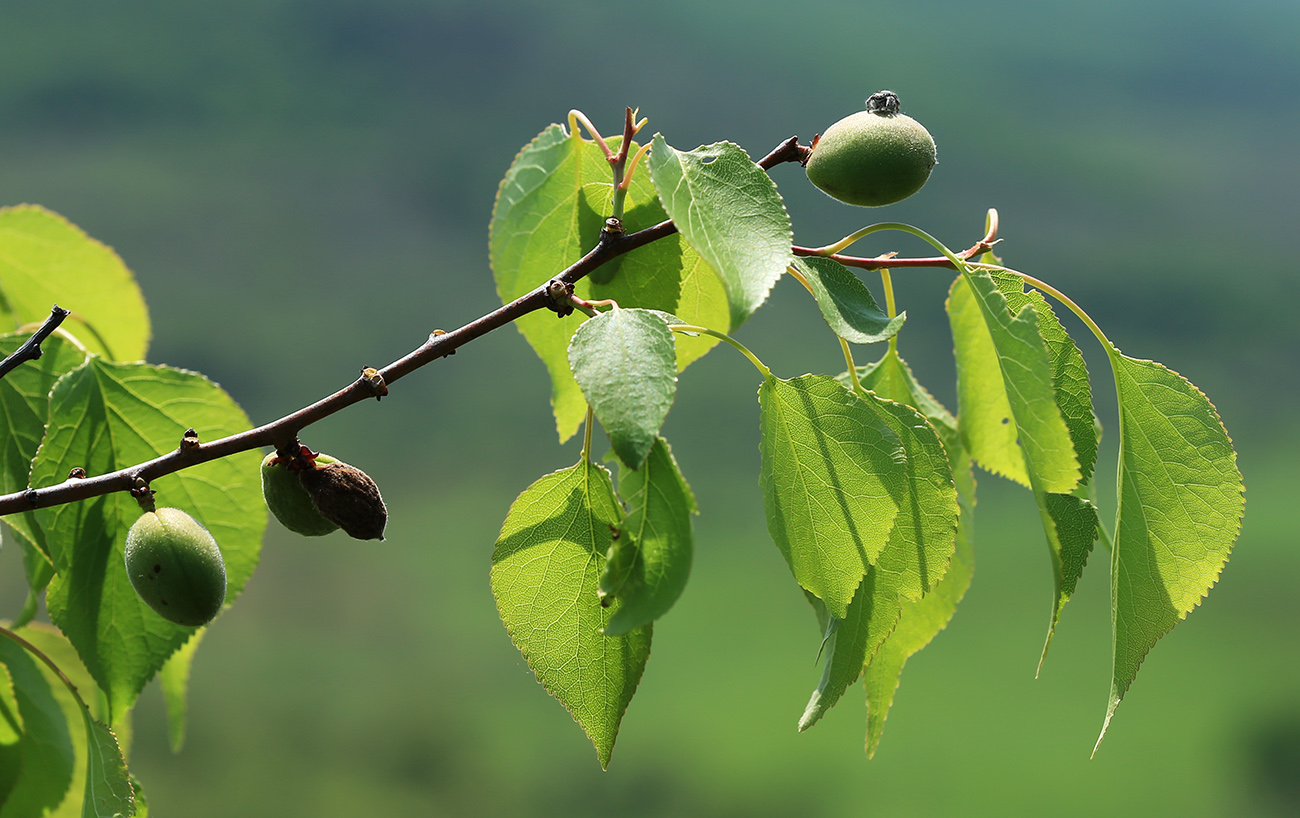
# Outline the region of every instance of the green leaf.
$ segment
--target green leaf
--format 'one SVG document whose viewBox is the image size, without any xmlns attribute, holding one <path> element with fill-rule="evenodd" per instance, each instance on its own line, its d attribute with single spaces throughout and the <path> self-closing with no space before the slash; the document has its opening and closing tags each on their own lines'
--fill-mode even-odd
<svg viewBox="0 0 1300 818">
<path fill-rule="evenodd" d="M 865 672 L 865 683 L 868 705 L 866 752 L 868 758 L 872 757 L 879 744 L 887 718 L 906 660 L 926 646 L 949 622 L 971 581 L 974 565 L 973 532 L 974 485 L 968 458 L 965 467 L 959 467 L 957 481 L 961 514 L 958 523 L 955 552 L 947 572 L 931 592 L 920 600 L 903 602 L 896 626 L 867 666 Z"/>
<path fill-rule="evenodd" d="M 980 465 L 1030 486 L 1036 498 L 1052 564 L 1054 589 L 1047 636 L 1039 665 L 1040 671 L 1064 606 L 1073 593 L 1096 535 L 1095 510 L 1091 503 L 1069 494 L 1092 471 L 1097 451 L 1097 423 L 1092 409 L 1089 380 L 1082 356 L 1040 293 L 1024 291 L 1023 279 L 1015 274 L 968 269 L 954 282 L 948 302 L 959 370 L 959 422 L 965 442 Z"/>
<path fill-rule="evenodd" d="M 84 728 L 83 704 L 50 669 L 42 664 L 40 668 L 61 708 L 70 734 L 75 759 L 71 784 L 65 797 L 55 810 L 46 814 L 51 818 L 75 818 L 82 815 L 83 799 L 87 768 L 87 738 Z M 74 648 L 54 627 L 40 623 L 35 623 L 14 631 L 53 661 L 81 693 L 98 702 L 103 700 L 95 683 L 78 657 Z"/>
<path fill-rule="evenodd" d="M 1073 594 L 1099 532 L 1097 508 L 1091 500 L 1077 495 L 1049 493 L 1035 490 L 1034 494 L 1048 541 L 1053 570 L 1054 586 L 1053 602 L 1048 631 L 1037 672 L 1041 673 L 1062 610 Z"/>
<path fill-rule="evenodd" d="M 880 556 L 892 530 L 906 482 L 905 454 L 897 435 L 883 422 L 869 403 L 830 377 L 809 375 L 787 381 L 768 376 L 760 389 L 762 466 L 760 478 L 770 533 L 800 585 L 824 601 L 831 616 L 842 619 L 869 566 Z"/>
<path fill-rule="evenodd" d="M 615 533 L 623 520 L 607 470 L 585 460 L 572 467 L 544 476 L 520 494 L 510 508 L 492 556 L 491 584 L 500 614 L 512 639 L 545 689 L 566 707 L 593 742 L 602 767 L 608 767 L 620 722 L 639 682 L 650 651 L 652 626 L 647 625 L 617 637 L 602 634 L 619 607 L 602 608 L 596 587 Z"/>
<path fill-rule="evenodd" d="M 918 407 L 930 422 L 943 444 L 954 481 L 959 509 L 955 535 L 955 551 L 947 571 L 931 591 L 919 600 L 902 600 L 895 627 L 869 661 L 864 674 L 868 701 L 867 756 L 872 757 L 880 741 L 885 721 L 906 660 L 925 646 L 947 624 L 970 583 L 973 571 L 973 552 L 975 489 L 970 457 L 962 444 L 955 419 L 917 380 L 905 362 L 892 349 L 879 362 L 858 369 L 861 384 L 884 398 Z M 840 379 L 847 382 L 847 373 Z"/>
<path fill-rule="evenodd" d="M 14 780 L 7 798 L 0 798 L 0 818 L 38 815 L 59 805 L 72 784 L 75 756 L 67 719 L 52 688 L 51 682 L 24 648 L 8 638 L 0 637 L 0 664 L 7 668 L 13 683 L 11 702 L 21 720 L 21 770 Z"/>
<path fill-rule="evenodd" d="M 0 813 L 10 793 L 16 784 L 23 769 L 23 753 L 24 725 L 16 698 L 13 680 L 6 666 L 0 661 Z"/>
<path fill-rule="evenodd" d="M 988 271 L 1006 300 L 1010 311 L 1017 314 L 1026 306 L 1032 306 L 1038 314 L 1038 328 L 1048 352 L 1056 401 L 1068 429 L 1081 472 L 1081 484 L 1089 481 L 1096 460 L 1100 427 L 1092 407 L 1090 379 L 1083 356 L 1042 294 L 1036 290 L 1026 291 L 1023 278 L 1013 273 Z"/>
<path fill-rule="evenodd" d="M 184 744 L 187 724 L 187 692 L 191 666 L 194 655 L 202 638 L 206 632 L 206 627 L 198 629 L 189 640 L 166 661 L 159 673 L 159 677 L 165 703 L 168 720 L 170 746 L 173 752 L 180 752 Z"/>
<path fill-rule="evenodd" d="M 1003 293 L 987 271 L 967 268 L 951 289 L 948 306 L 958 368 L 959 424 L 967 447 L 980 465 L 992 472 L 1048 492 L 1069 493 L 1080 483 L 1081 472 L 1070 434 L 1056 400 L 1051 363 L 1039 326 L 1039 311 L 1022 308 L 1013 314 Z"/>
<path fill-rule="evenodd" d="M 685 588 L 693 556 L 693 540 L 690 515 L 697 512 L 695 500 L 666 442 L 659 437 L 644 464 L 637 471 L 626 467 L 620 470 L 620 492 L 629 509 L 619 537 L 611 547 L 610 560 L 599 580 L 601 599 L 618 599 L 622 604 L 605 629 L 606 635 L 620 635 L 658 619 L 670 609 Z M 627 569 L 611 572 L 611 567 L 623 565 Z"/>
<path fill-rule="evenodd" d="M 798 725 L 801 732 L 817 722 L 856 679 L 894 629 L 901 612 L 901 602 L 920 600 L 942 579 L 952 558 L 959 511 L 949 458 L 933 426 L 916 409 L 869 392 L 864 397 L 902 443 L 906 458 L 906 482 L 895 521 L 886 546 L 860 586 L 844 620 L 838 623 L 822 681 L 812 696 Z M 870 379 L 861 385 L 869 390 L 876 384 Z M 871 374 L 887 371 L 878 365 Z"/>
<path fill-rule="evenodd" d="M 655 135 L 648 161 L 649 172 L 664 208 L 686 240 L 721 278 L 730 307 L 730 325 L 733 330 L 745 321 L 766 299 L 772 287 L 793 259 L 791 252 L 792 234 L 790 221 L 774 182 L 740 147 L 727 141 L 700 147 L 685 153 L 670 147 L 659 133 Z"/>
<path fill-rule="evenodd" d="M 87 737 L 88 766 L 83 804 L 83 818 L 129 818 L 136 814 L 133 788 L 121 750 L 111 729 L 94 718 L 84 706 L 82 710 Z"/>
<path fill-rule="evenodd" d="M 551 125 L 520 152 L 500 185 L 490 228 L 490 259 L 501 303 L 509 303 L 550 280 L 595 247 L 610 206 L 613 176 L 602 151 L 595 143 L 567 134 L 563 126 Z M 617 258 L 613 279 L 601 285 L 588 278 L 576 283 L 575 294 L 586 299 L 613 299 L 626 308 L 658 309 L 679 315 L 688 322 L 725 331 L 729 329 L 726 297 L 718 278 L 677 235 L 644 246 Z M 562 442 L 575 433 L 585 416 L 586 402 L 571 372 L 567 355 L 569 340 L 585 317 L 577 313 L 561 319 L 547 310 L 520 317 L 515 323 L 550 371 L 557 429 Z M 625 203 L 624 228 L 631 233 L 667 219 L 646 173 L 633 175 Z M 707 337 L 678 339 L 678 371 L 708 351 L 717 340 Z"/>
<path fill-rule="evenodd" d="M 839 336 L 852 343 L 867 344 L 885 341 L 898 334 L 906 318 L 906 312 L 891 319 L 880 309 L 864 284 L 844 266 L 832 259 L 824 257 L 803 257 L 794 259 L 792 265 L 809 284 L 826 324 Z"/>
<path fill-rule="evenodd" d="M 633 469 L 639 468 L 654 445 L 659 431 L 675 397 L 677 379 L 674 338 L 663 317 L 645 310 L 616 308 L 584 321 L 572 338 L 568 354 L 574 376 L 609 437 L 611 445 L 622 461 Z"/>
<path fill-rule="evenodd" d="M 125 575 L 123 551 L 127 530 L 142 512 L 125 491 L 37 511 L 59 573 L 51 584 L 46 603 L 51 617 L 71 642 L 107 696 L 113 716 L 128 709 L 143 686 L 195 631 L 163 620 L 138 598 Z M 91 475 L 114 471 L 175 450 L 187 428 L 195 428 L 201 440 L 212 440 L 250 427 L 244 412 L 218 386 L 197 373 L 146 364 L 116 364 L 94 357 L 84 366 L 62 377 L 52 393 L 50 429 L 33 465 L 33 485 L 61 483 L 71 468 L 81 466 Z M 212 533 L 222 551 L 227 568 L 227 605 L 236 598 L 255 567 L 267 516 L 260 489 L 260 453 L 249 451 L 186 469 L 154 481 L 158 505 L 178 507 L 192 515 Z"/>
<path fill-rule="evenodd" d="M 1112 347 L 1109 352 L 1117 386 L 1120 414 L 1119 505 L 1111 557 L 1112 619 L 1114 638 L 1114 663 L 1111 693 L 1098 747 L 1117 708 L 1149 650 L 1199 603 L 1218 578 L 1238 534 L 1244 508 L 1243 485 L 1232 444 L 1211 402 L 1185 378 L 1156 362 L 1129 358 Z"/>
<path fill-rule="evenodd" d="M 37 206 L 23 205 L 0 209 L 0 329 L 7 331 L 47 318 L 54 304 L 73 311 L 60 328 L 74 335 L 88 349 L 120 362 L 144 359 L 150 337 L 150 323 L 144 300 L 132 275 L 112 249 L 91 238 L 61 216 Z"/>
<path fill-rule="evenodd" d="M 42 343 L 42 357 L 25 363 L 0 380 L 0 494 L 8 494 L 28 488 L 31 465 L 44 435 L 49 411 L 49 394 L 59 377 L 84 363 L 86 353 L 57 334 Z M 43 590 L 52 575 L 52 566 L 44 536 L 32 511 L 6 515 L 2 521 L 16 534 L 23 549 L 30 587 L 35 591 Z M 12 354 L 31 336 L 29 332 L 0 336 L 0 359 Z"/>
</svg>

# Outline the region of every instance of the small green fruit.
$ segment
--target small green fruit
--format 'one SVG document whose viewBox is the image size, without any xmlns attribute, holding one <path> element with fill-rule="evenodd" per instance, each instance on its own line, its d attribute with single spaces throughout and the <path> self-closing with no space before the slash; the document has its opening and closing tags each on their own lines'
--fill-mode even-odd
<svg viewBox="0 0 1300 818">
<path fill-rule="evenodd" d="M 220 551 L 212 535 L 190 515 L 176 508 L 164 507 L 141 515 L 128 532 L 125 548 L 125 562 L 128 578 L 139 597 L 162 617 L 174 623 L 187 626 L 202 626 L 215 617 L 225 600 L 227 571 Z"/>
<path fill-rule="evenodd" d="M 867 101 L 868 109 L 845 118 L 830 126 L 814 144 L 805 167 L 809 180 L 828 195 L 849 204 L 872 207 L 895 203 L 917 192 L 926 182 L 936 162 L 935 142 L 926 129 L 913 119 L 898 112 L 898 97 L 888 90 L 873 94 Z"/>
<path fill-rule="evenodd" d="M 269 510 L 284 527 L 303 536 L 322 536 L 339 529 L 339 525 L 321 515 L 299 479 L 299 472 L 293 470 L 275 453 L 271 453 L 262 461 L 261 472 L 263 496 Z M 315 463 L 322 465 L 337 463 L 334 458 L 321 454 L 315 456 Z"/>
</svg>

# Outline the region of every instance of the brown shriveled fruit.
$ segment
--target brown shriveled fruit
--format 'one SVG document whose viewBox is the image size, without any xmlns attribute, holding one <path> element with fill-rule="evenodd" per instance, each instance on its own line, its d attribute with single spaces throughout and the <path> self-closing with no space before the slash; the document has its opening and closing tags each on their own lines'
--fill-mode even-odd
<svg viewBox="0 0 1300 818">
<path fill-rule="evenodd" d="M 382 539 L 387 519 L 387 511 L 377 486 L 373 480 L 361 470 L 342 462 L 323 464 L 318 462 L 315 468 L 303 470 L 297 476 L 320 515 L 343 529 L 349 536 L 359 539 Z"/>
</svg>

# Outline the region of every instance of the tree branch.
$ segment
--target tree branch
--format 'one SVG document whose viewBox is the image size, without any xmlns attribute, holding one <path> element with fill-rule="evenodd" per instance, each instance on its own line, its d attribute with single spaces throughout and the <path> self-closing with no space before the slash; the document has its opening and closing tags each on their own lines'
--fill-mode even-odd
<svg viewBox="0 0 1300 818">
<path fill-rule="evenodd" d="M 435 331 L 423 345 L 380 370 L 365 370 L 355 382 L 333 394 L 268 424 L 206 443 L 186 435 L 175 450 L 146 462 L 97 476 L 72 475 L 62 483 L 0 496 L 0 516 L 73 502 L 118 491 L 130 491 L 138 479 L 149 482 L 189 467 L 253 449 L 271 445 L 281 452 L 293 446 L 301 430 L 353 404 L 386 394 L 387 386 L 439 358 L 451 355 L 461 346 L 538 309 L 550 309 L 564 315 L 573 308 L 569 298 L 574 284 L 611 259 L 678 232 L 671 219 L 631 234 L 624 233 L 617 221 L 610 220 L 594 248 L 556 277 L 523 296 L 451 332 Z M 756 163 L 766 170 L 783 162 L 800 162 L 806 150 L 793 136 Z M 889 259 L 889 266 L 951 266 L 947 259 Z M 993 240 L 988 237 L 966 253 L 972 254 Z M 831 257 L 855 267 L 854 258 L 837 256 Z"/>
<path fill-rule="evenodd" d="M 26 342 L 25 342 L 13 353 L 0 362 L 0 379 L 25 362 L 39 359 L 43 353 L 40 345 L 63 321 L 70 314 L 70 310 L 62 309 L 57 304 L 52 306 L 51 314 Z"/>
</svg>

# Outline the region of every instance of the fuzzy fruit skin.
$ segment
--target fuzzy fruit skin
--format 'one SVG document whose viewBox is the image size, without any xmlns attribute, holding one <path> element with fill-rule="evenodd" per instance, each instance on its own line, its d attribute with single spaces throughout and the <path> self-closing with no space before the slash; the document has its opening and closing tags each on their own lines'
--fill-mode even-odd
<svg viewBox="0 0 1300 818">
<path fill-rule="evenodd" d="M 128 578 L 140 598 L 162 617 L 178 625 L 201 626 L 212 620 L 224 604 L 226 589 L 226 569 L 220 550 L 211 534 L 190 515 L 176 508 L 162 507 L 153 512 L 146 512 L 133 524 L 127 535 L 125 550 L 125 562 Z"/>
<path fill-rule="evenodd" d="M 284 527 L 302 536 L 323 536 L 339 529 L 339 525 L 321 515 L 307 492 L 301 484 L 298 473 L 292 471 L 279 460 L 277 454 L 273 452 L 263 460 L 261 468 L 262 490 L 267 507 Z M 337 462 L 334 458 L 320 453 L 314 460 L 321 466 Z"/>
<path fill-rule="evenodd" d="M 902 114 L 860 111 L 831 125 L 813 147 L 806 169 L 809 181 L 834 198 L 852 205 L 875 207 L 895 203 L 915 193 L 925 184 L 936 161 L 935 143 L 927 130 L 912 118 Z"/>
</svg>

